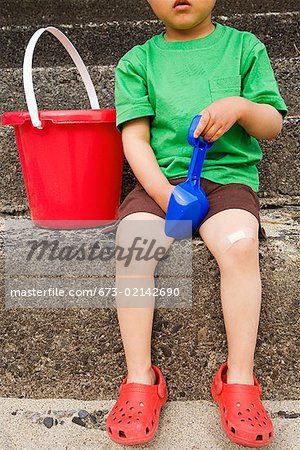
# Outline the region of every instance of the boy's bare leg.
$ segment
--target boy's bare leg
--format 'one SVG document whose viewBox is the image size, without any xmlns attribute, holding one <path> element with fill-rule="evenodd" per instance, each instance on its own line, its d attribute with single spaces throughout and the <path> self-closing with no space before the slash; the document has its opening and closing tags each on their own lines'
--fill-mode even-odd
<svg viewBox="0 0 300 450">
<path fill-rule="evenodd" d="M 221 278 L 221 300 L 228 345 L 228 364 L 227 383 L 236 383 L 253 384 L 253 376 L 254 358 L 261 304 L 261 282 L 259 264 L 258 222 L 255 216 L 249 212 L 241 209 L 227 209 L 216 214 L 208 219 L 200 228 L 200 235 L 219 265 Z M 253 237 L 249 236 L 232 242 L 226 238 L 234 232 L 241 230 L 246 230 L 246 234 L 251 234 L 251 227 L 253 231 Z"/>
<path fill-rule="evenodd" d="M 116 260 L 116 291 L 124 293 L 125 287 L 131 295 L 117 294 L 117 311 L 128 371 L 128 383 L 133 382 L 151 384 L 155 384 L 155 375 L 151 365 L 151 340 L 155 299 L 153 295 L 144 297 L 132 295 L 134 293 L 146 292 L 149 287 L 152 294 L 154 286 L 154 274 L 158 259 L 152 258 L 148 261 L 143 260 L 137 261 L 134 256 L 127 268 L 124 261 Z M 174 239 L 165 235 L 164 230 L 165 220 L 151 213 L 138 212 L 127 216 L 119 223 L 116 236 L 116 245 L 120 246 L 125 249 L 126 254 L 136 238 L 140 237 L 150 242 L 154 239 L 155 243 L 151 251 L 151 256 L 158 247 L 164 247 L 167 251 Z M 141 240 L 136 244 L 143 248 L 143 255 L 150 246 L 146 244 L 142 245 Z"/>
</svg>

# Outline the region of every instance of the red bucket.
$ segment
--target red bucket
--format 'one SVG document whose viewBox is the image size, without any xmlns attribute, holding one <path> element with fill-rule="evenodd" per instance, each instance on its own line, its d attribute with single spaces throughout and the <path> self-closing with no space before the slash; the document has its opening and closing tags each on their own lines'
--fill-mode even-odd
<svg viewBox="0 0 300 450">
<path fill-rule="evenodd" d="M 75 48 L 64 34 L 54 27 L 48 27 L 37 30 L 30 40 L 26 49 L 23 66 L 23 82 L 28 111 L 9 112 L 2 114 L 2 125 L 14 125 L 15 134 L 31 216 L 34 224 L 41 227 L 54 228 L 86 228 L 104 225 L 117 220 L 117 212 L 120 202 L 124 156 L 121 134 L 116 127 L 116 109 L 99 109 L 98 99 L 90 77 L 84 64 Z M 38 111 L 32 83 L 32 58 L 36 42 L 42 33 L 47 30 L 54 34 L 67 49 L 84 81 L 92 108 L 88 110 L 74 110 Z"/>
</svg>

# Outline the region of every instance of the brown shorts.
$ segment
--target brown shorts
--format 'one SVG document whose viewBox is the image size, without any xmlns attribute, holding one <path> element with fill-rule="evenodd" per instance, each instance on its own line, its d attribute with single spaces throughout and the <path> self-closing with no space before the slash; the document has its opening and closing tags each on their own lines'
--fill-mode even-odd
<svg viewBox="0 0 300 450">
<path fill-rule="evenodd" d="M 261 225 L 260 218 L 260 206 L 258 197 L 251 187 L 247 185 L 238 183 L 230 183 L 225 185 L 216 183 L 202 177 L 200 184 L 209 200 L 210 208 L 207 214 L 200 224 L 194 234 L 198 233 L 199 228 L 208 218 L 221 211 L 232 208 L 237 208 L 246 210 L 252 213 L 257 219 L 259 223 L 259 239 L 268 239 L 265 230 Z M 165 213 L 160 207 L 147 193 L 140 183 L 136 180 L 136 185 L 127 195 L 119 207 L 118 212 L 118 221 L 130 214 L 137 212 L 147 212 L 165 218 Z M 173 186 L 186 180 L 186 177 L 168 180 Z"/>
</svg>

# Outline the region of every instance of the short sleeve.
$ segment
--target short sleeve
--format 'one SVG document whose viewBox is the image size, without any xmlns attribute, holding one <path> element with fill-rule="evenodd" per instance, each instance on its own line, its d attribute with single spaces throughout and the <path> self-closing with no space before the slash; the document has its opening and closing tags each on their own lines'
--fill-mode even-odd
<svg viewBox="0 0 300 450">
<path fill-rule="evenodd" d="M 264 103 L 272 105 L 282 114 L 283 118 L 287 115 L 288 109 L 283 99 L 280 94 L 278 86 L 269 58 L 265 45 L 259 40 L 254 46 L 248 55 L 243 66 L 242 81 L 242 96 L 256 103 Z"/>
<path fill-rule="evenodd" d="M 121 124 L 126 121 L 132 119 L 147 116 L 154 116 L 155 114 L 149 99 L 147 84 L 145 78 L 145 72 L 140 62 L 131 62 L 128 60 L 121 58 L 116 68 L 115 75 L 115 96 L 116 118 L 116 124 L 117 128 L 121 133 Z"/>
</svg>

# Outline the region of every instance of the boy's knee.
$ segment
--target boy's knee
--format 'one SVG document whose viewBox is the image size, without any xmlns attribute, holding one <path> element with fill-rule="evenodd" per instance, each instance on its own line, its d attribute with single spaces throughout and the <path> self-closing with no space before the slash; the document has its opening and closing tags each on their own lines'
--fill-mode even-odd
<svg viewBox="0 0 300 450">
<path fill-rule="evenodd" d="M 243 264 L 252 262 L 254 258 L 257 258 L 258 252 L 258 233 L 254 228 L 246 227 L 235 231 L 220 239 L 217 252 L 218 256 L 218 261 L 222 264 Z"/>
<path fill-rule="evenodd" d="M 144 276 L 153 276 L 157 265 L 162 259 L 166 258 L 170 245 L 169 241 L 157 238 L 157 236 L 153 236 L 145 235 L 143 230 L 140 229 L 140 233 L 135 233 L 132 229 L 128 230 L 126 226 L 120 230 L 116 237 L 115 247 L 116 273 L 137 274 Z"/>
</svg>

